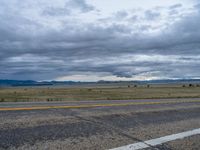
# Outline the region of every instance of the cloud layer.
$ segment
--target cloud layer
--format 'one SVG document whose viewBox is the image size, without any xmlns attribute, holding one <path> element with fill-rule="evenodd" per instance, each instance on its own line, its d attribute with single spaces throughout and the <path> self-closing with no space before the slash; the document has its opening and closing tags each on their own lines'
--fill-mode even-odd
<svg viewBox="0 0 200 150">
<path fill-rule="evenodd" d="M 56 79 L 59 80 L 100 80 L 104 79 L 115 80 L 149 79 L 172 78 L 200 78 L 200 73 L 199 69 L 200 61 L 200 6 L 194 2 L 188 7 L 180 3 L 173 4 L 169 6 L 156 6 L 152 8 L 140 8 L 126 9 L 120 9 L 111 13 L 105 13 L 96 5 L 92 5 L 89 1 L 81 0 L 58 0 L 56 3 L 52 0 L 36 0 L 32 1 L 18 0 L 2 0 L 0 3 L 0 78 L 7 79 L 23 79 L 46 80 Z"/>
</svg>

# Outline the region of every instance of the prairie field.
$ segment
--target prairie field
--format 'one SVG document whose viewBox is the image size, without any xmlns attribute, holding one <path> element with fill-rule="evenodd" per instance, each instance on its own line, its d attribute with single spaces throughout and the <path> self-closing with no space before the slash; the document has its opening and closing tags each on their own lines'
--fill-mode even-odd
<svg viewBox="0 0 200 150">
<path fill-rule="evenodd" d="M 21 102 L 28 101 L 26 102 L 37 101 L 71 101 L 92 100 L 119 100 L 136 99 L 169 98 L 196 98 L 200 97 L 200 87 L 197 85 L 191 85 L 193 86 L 186 85 L 184 86 L 180 84 L 175 85 L 171 85 L 165 84 L 167 85 L 97 85 L 87 86 L 57 87 L 53 86 L 49 87 L 0 87 L 0 102 Z"/>
</svg>

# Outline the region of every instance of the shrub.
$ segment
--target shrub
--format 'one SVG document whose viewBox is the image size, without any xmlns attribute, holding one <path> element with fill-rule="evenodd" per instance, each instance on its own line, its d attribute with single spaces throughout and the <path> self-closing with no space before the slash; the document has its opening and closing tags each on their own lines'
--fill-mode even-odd
<svg viewBox="0 0 200 150">
<path fill-rule="evenodd" d="M 49 98 L 45 99 L 48 101 L 51 101 L 51 99 Z"/>
<path fill-rule="evenodd" d="M 0 102 L 4 102 L 5 100 L 6 99 L 2 98 L 1 97 Z"/>
<path fill-rule="evenodd" d="M 189 87 L 193 87 L 193 84 L 189 84 Z"/>
</svg>

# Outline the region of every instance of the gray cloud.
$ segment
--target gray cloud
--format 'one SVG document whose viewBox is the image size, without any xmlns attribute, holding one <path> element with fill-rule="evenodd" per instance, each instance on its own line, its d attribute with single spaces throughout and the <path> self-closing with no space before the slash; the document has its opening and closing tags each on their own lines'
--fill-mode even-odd
<svg viewBox="0 0 200 150">
<path fill-rule="evenodd" d="M 45 8 L 45 9 L 42 13 L 43 15 L 56 16 L 63 16 L 71 14 L 71 10 L 64 7 L 62 8 L 49 7 Z"/>
<path fill-rule="evenodd" d="M 170 5 L 169 9 L 175 9 L 183 7 L 182 6 L 182 4 L 176 4 L 171 6 Z"/>
<path fill-rule="evenodd" d="M 169 13 L 171 16 L 176 15 L 180 14 L 179 13 L 179 11 L 182 7 L 182 4 L 176 4 L 171 6 L 167 9 L 169 9 Z"/>
<path fill-rule="evenodd" d="M 118 11 L 115 15 L 116 19 L 123 19 L 127 17 L 128 15 L 129 14 L 125 11 Z"/>
<path fill-rule="evenodd" d="M 70 0 L 68 1 L 67 1 L 63 7 L 58 7 L 50 6 L 52 7 L 47 7 L 43 10 L 42 14 L 52 16 L 64 16 L 69 15 L 74 11 L 80 11 L 81 13 L 85 13 L 95 10 L 95 7 L 91 5 L 87 4 L 85 0 Z"/>
<path fill-rule="evenodd" d="M 81 10 L 82 12 L 86 12 L 91 11 L 95 9 L 92 5 L 87 4 L 85 0 L 71 0 L 66 3 L 66 7 L 71 7 L 76 9 L 76 8 Z"/>
<path fill-rule="evenodd" d="M 160 15 L 160 14 L 161 13 L 157 12 L 151 10 L 147 10 L 145 13 L 145 18 L 148 20 L 153 20 L 157 19 Z"/>
<path fill-rule="evenodd" d="M 8 11 L 0 11 L 0 78 L 21 79 L 29 79 L 42 80 L 53 79 L 64 76 L 89 73 L 102 75 L 107 74 L 118 77 L 130 78 L 137 76 L 152 76 L 170 78 L 186 78 L 199 77 L 200 53 L 200 31 L 199 27 L 200 19 L 200 12 L 192 12 L 176 20 L 169 24 L 163 24 L 157 27 L 158 21 L 154 25 L 151 20 L 154 20 L 159 17 L 163 17 L 161 13 L 150 10 L 145 11 L 146 20 L 143 23 L 138 14 L 134 14 L 134 22 L 127 16 L 130 16 L 128 11 L 120 11 L 104 22 L 100 21 L 96 21 L 88 22 L 84 20 L 75 19 L 71 13 L 75 9 L 83 13 L 96 9 L 82 0 L 75 0 L 66 2 L 62 7 L 53 7 L 40 5 L 36 5 L 35 8 L 31 8 L 31 15 L 28 15 L 28 7 L 22 6 L 14 11 L 10 11 L 12 7 L 9 8 L 4 5 L 0 6 Z M 181 7 L 180 5 L 174 5 L 169 9 L 175 9 Z M 44 17 L 41 12 L 48 14 L 51 18 Z M 198 4 L 194 9 L 199 10 Z M 70 18 L 65 18 L 65 13 Z"/>
</svg>

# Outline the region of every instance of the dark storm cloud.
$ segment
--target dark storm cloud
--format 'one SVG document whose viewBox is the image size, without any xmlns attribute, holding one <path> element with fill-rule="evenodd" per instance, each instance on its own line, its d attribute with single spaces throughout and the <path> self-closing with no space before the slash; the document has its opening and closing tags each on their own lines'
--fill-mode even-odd
<svg viewBox="0 0 200 150">
<path fill-rule="evenodd" d="M 186 16 L 182 17 L 177 21 L 175 21 L 160 31 L 156 33 L 149 31 L 153 30 L 152 24 L 146 24 L 140 25 L 138 24 L 140 16 L 134 14 L 135 23 L 128 18 L 129 13 L 125 11 L 121 11 L 113 14 L 115 19 L 110 18 L 106 22 L 92 22 L 88 23 L 75 20 L 60 20 L 52 21 L 52 25 L 48 22 L 44 21 L 46 18 L 39 17 L 35 19 L 21 14 L 22 10 L 19 10 L 14 13 L 7 8 L 7 12 L 0 12 L 0 78 L 32 79 L 41 80 L 58 78 L 56 77 L 71 75 L 88 72 L 101 74 L 106 73 L 114 76 L 130 78 L 138 75 L 142 75 L 172 78 L 181 77 L 179 78 L 199 77 L 199 73 L 198 68 L 200 64 L 200 30 L 199 26 L 200 20 L 200 12 L 196 13 L 190 13 Z M 82 0 L 72 0 L 65 3 L 64 7 L 47 7 L 41 8 L 38 14 L 42 13 L 47 14 L 54 19 L 58 16 L 68 15 L 72 17 L 71 13 L 75 8 L 82 12 L 89 12 L 96 9 Z M 154 20 L 159 17 L 161 17 L 161 13 L 149 10 L 144 12 L 147 20 Z M 170 7 L 170 9 L 175 9 L 181 7 L 179 4 Z M 115 22 L 117 16 L 119 21 L 125 19 L 126 23 Z M 197 4 L 194 9 L 200 8 Z"/>
</svg>

